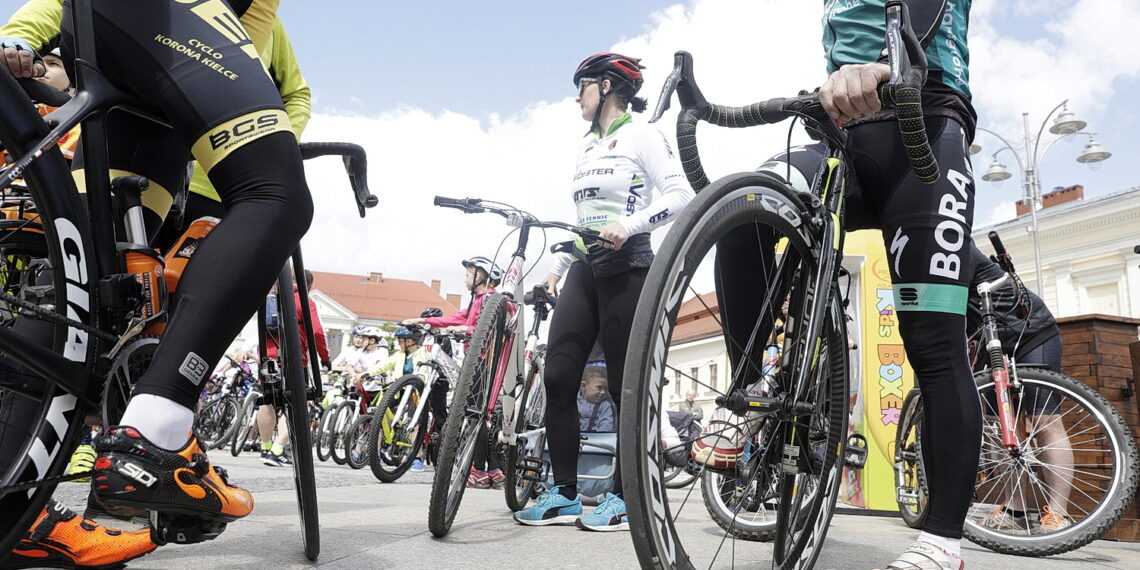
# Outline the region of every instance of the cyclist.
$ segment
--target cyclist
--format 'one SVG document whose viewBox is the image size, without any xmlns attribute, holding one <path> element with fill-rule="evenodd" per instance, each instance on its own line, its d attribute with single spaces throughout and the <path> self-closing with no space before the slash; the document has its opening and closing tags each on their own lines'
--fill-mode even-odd
<svg viewBox="0 0 1140 570">
<path fill-rule="evenodd" d="M 1059 413 L 1060 398 L 1036 387 L 1024 387 L 1020 402 L 1030 415 L 1038 416 L 1034 437 L 1037 441 L 1038 455 L 1044 465 L 1055 466 L 1043 472 L 1046 505 L 1042 505 L 1043 514 L 1032 532 L 1055 532 L 1071 526 L 1067 511 L 1073 480 L 1074 452 Z M 998 334 L 1005 354 L 1014 354 L 1016 362 L 1037 365 L 1060 372 L 1063 348 L 1058 327 L 1054 317 L 1041 298 L 1025 288 L 1026 310 L 1020 311 L 1018 294 L 1011 287 L 992 291 L 993 310 L 999 315 Z M 1005 274 L 999 265 L 975 248 L 971 251 L 974 267 L 967 310 L 967 331 L 977 331 L 981 325 L 981 299 L 977 292 L 977 284 L 998 280 Z M 1006 502 L 983 519 L 982 524 L 1001 530 L 1024 530 L 1028 528 L 1024 493 L 1011 493 Z M 985 409 L 996 410 L 996 402 L 990 402 Z M 983 355 L 975 366 L 984 367 Z"/>
<path fill-rule="evenodd" d="M 606 494 L 592 513 L 583 516 L 577 485 L 579 434 L 577 394 L 588 357 L 598 338 L 606 356 L 610 395 L 619 402 L 626 349 L 637 301 L 653 257 L 649 232 L 668 223 L 683 210 L 694 194 L 666 137 L 654 127 L 632 122 L 628 109 L 638 112 L 645 110 L 646 100 L 635 96 L 643 83 L 640 59 L 609 52 L 592 55 L 580 63 L 573 76 L 582 118 L 592 124 L 578 153 L 576 173 L 571 186 L 571 196 L 576 204 L 579 226 L 596 229 L 613 244 L 588 250 L 579 239 L 572 254 L 562 254 L 541 284 L 557 295 L 557 284 L 565 274 L 566 282 L 551 321 L 544 377 L 547 397 L 546 422 L 555 486 L 541 495 L 533 507 L 514 514 L 521 525 L 576 524 L 585 530 L 628 530 L 628 519 L 621 493 L 620 474 L 615 475 L 613 491 Z"/>
<path fill-rule="evenodd" d="M 375 378 L 384 375 L 392 378 L 415 373 L 418 367 L 426 361 L 428 356 L 426 352 L 420 345 L 422 341 L 422 333 L 401 326 L 394 333 L 398 347 L 397 351 L 370 372 Z M 446 397 L 447 383 L 446 379 L 442 379 L 442 391 L 438 385 L 433 387 L 432 398 L 429 403 L 434 417 L 433 428 L 433 434 L 438 433 L 443 421 L 438 413 L 437 405 L 446 405 Z M 418 456 L 413 462 L 410 469 L 416 472 L 424 471 L 423 462 Z"/>
<path fill-rule="evenodd" d="M 343 349 L 341 353 L 331 362 L 330 369 L 332 371 L 348 372 L 349 363 L 355 360 L 366 343 L 367 339 L 360 334 L 366 327 L 362 325 L 356 325 L 350 330 L 351 340 L 351 345 Z"/>
<path fill-rule="evenodd" d="M 379 378 L 372 380 L 369 371 L 375 368 L 390 355 L 385 346 L 381 343 L 384 337 L 383 333 L 379 328 L 372 326 L 366 326 L 360 332 L 359 336 L 364 340 L 360 349 L 355 356 L 346 361 L 346 366 L 353 379 L 353 385 L 358 388 L 364 388 L 370 391 L 378 390 L 377 383 Z"/>
<path fill-rule="evenodd" d="M 112 426 L 95 441 L 97 453 L 94 491 L 99 501 L 120 515 L 150 510 L 194 513 L 200 519 L 224 523 L 246 516 L 254 507 L 250 492 L 229 484 L 225 471 L 210 465 L 192 430 L 193 410 L 205 376 L 256 309 L 311 221 L 312 205 L 297 144 L 279 94 L 257 56 L 275 17 L 276 1 L 243 3 L 243 25 L 238 25 L 238 15 L 222 2 L 134 2 L 106 0 L 92 4 L 95 38 L 102 70 L 110 81 L 150 105 L 174 127 L 171 131 L 121 112 L 107 116 L 109 155 L 117 162 L 127 156 L 123 169 L 155 180 L 151 191 L 175 188 L 160 181 L 179 179 L 191 155 L 202 164 L 227 209 L 226 217 L 200 245 L 178 286 L 181 299 L 147 372 L 140 379 L 119 426 Z M 17 77 L 30 77 L 45 72 L 32 47 L 45 45 L 62 27 L 61 53 L 67 66 L 74 60 L 71 16 L 63 13 L 61 0 L 30 0 L 0 32 L 0 62 Z M 191 40 L 209 47 L 225 65 L 206 66 L 185 48 Z M 153 482 L 137 486 L 139 477 Z"/>
<path fill-rule="evenodd" d="M 292 460 L 284 454 L 284 448 L 289 442 L 288 427 L 284 417 L 278 418 L 276 408 L 262 399 L 259 403 L 257 421 L 261 442 L 261 458 L 264 465 L 271 466 L 292 466 Z M 320 320 L 316 304 L 312 297 L 308 297 L 308 310 L 313 329 L 315 346 L 321 366 L 327 369 L 330 365 L 325 332 Z M 304 310 L 301 304 L 300 291 L 295 287 L 293 296 L 300 333 L 300 348 L 303 366 L 307 368 L 309 355 L 307 335 L 303 331 Z M 266 353 L 268 358 L 276 359 L 278 355 L 278 344 L 276 335 L 268 334 L 266 341 Z M 308 270 L 304 271 L 306 292 L 312 289 L 313 274 Z M 274 439 L 274 429 L 276 425 L 277 435 Z"/>
<path fill-rule="evenodd" d="M 491 260 L 480 255 L 460 261 L 466 271 L 465 285 L 471 294 L 471 299 L 467 308 L 448 316 L 423 317 L 404 320 L 404 324 L 426 324 L 433 327 L 441 327 L 446 332 L 473 333 L 484 303 L 487 298 L 495 293 L 495 288 L 502 279 L 503 271 Z M 476 446 L 467 486 L 474 488 L 488 488 L 502 485 L 505 477 L 500 468 L 489 434 L 489 426 L 484 422 L 480 429 L 479 440 L 488 444 Z M 437 409 L 445 408 L 443 399 L 449 387 L 446 379 L 441 379 L 443 390 L 432 391 L 439 394 L 439 402 L 433 402 L 433 415 Z M 441 433 L 443 422 L 446 418 L 445 414 L 436 416 L 436 433 Z"/>
<path fill-rule="evenodd" d="M 853 3 L 837 0 L 825 0 L 823 42 L 830 75 L 820 90 L 820 101 L 831 118 L 847 127 L 851 166 L 859 181 L 862 194 L 847 200 L 847 228 L 881 228 L 888 253 L 903 341 L 926 400 L 926 425 L 934 428 L 923 431 L 930 498 L 928 517 L 922 534 L 889 568 L 900 570 L 962 568 L 960 541 L 964 519 L 971 500 L 980 448 L 981 411 L 967 356 L 965 334 L 946 335 L 944 331 L 965 330 L 966 301 L 972 261 L 969 255 L 974 186 L 967 151 L 976 123 L 968 82 L 968 54 L 966 39 L 970 3 L 904 1 L 928 59 L 930 72 L 922 91 L 925 123 L 942 175 L 934 185 L 922 184 L 913 173 L 891 111 L 882 109 L 874 88 L 889 78 L 889 69 L 881 61 L 886 16 L 882 0 Z M 773 243 L 758 244 L 753 228 L 744 227 L 718 242 L 717 291 L 726 336 L 739 347 L 744 347 L 758 316 L 756 292 L 766 290 L 765 266 L 771 264 Z M 746 385 L 759 380 L 749 366 L 739 365 L 745 359 L 760 361 L 760 354 L 743 354 L 734 346 L 729 351 L 734 370 L 739 370 Z M 750 434 L 745 431 L 734 438 L 741 447 Z"/>
</svg>

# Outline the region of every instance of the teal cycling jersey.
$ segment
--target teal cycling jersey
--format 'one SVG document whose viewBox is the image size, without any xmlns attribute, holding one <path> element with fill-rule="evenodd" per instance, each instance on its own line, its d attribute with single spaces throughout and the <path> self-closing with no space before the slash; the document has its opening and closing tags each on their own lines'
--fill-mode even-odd
<svg viewBox="0 0 1140 570">
<path fill-rule="evenodd" d="M 910 15 L 911 26 L 923 47 L 928 63 L 929 71 L 922 97 L 925 116 L 943 116 L 957 120 L 965 129 L 968 139 L 972 140 L 976 122 L 976 113 L 972 106 L 969 84 L 967 35 L 971 0 L 904 0 Z M 885 62 L 884 46 L 885 30 L 885 0 L 824 0 L 823 25 L 823 43 L 828 73 L 833 73 L 844 65 Z M 887 111 L 856 121 L 851 124 L 893 119 L 893 112 Z"/>
<path fill-rule="evenodd" d="M 907 3 L 913 28 L 924 47 L 931 77 L 969 96 L 967 33 L 970 1 L 925 0 Z M 885 0 L 825 0 L 823 43 L 825 47 L 829 74 L 845 64 L 869 63 L 880 60 L 884 43 L 885 25 L 884 18 Z"/>
</svg>

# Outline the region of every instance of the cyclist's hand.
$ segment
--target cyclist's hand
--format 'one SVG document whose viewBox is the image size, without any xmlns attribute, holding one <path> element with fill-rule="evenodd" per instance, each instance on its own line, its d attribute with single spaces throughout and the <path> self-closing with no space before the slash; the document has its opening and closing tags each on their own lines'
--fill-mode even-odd
<svg viewBox="0 0 1140 570">
<path fill-rule="evenodd" d="M 460 333 L 467 333 L 467 325 L 456 325 L 454 326 L 449 326 L 444 328 L 443 332 L 447 334 Z"/>
<path fill-rule="evenodd" d="M 619 223 L 614 223 L 602 229 L 599 235 L 603 238 L 613 242 L 613 244 L 598 243 L 601 247 L 615 250 L 620 249 L 629 237 L 629 232 Z"/>
<path fill-rule="evenodd" d="M 540 281 L 538 285 L 544 287 L 550 295 L 558 295 L 558 289 L 557 285 L 561 278 L 560 276 L 550 273 L 541 281 Z"/>
<path fill-rule="evenodd" d="M 877 92 L 877 86 L 890 78 L 888 65 L 877 63 L 844 65 L 831 75 L 820 89 L 819 96 L 821 104 L 830 117 L 837 122 L 843 123 L 878 112 L 882 107 Z"/>
<path fill-rule="evenodd" d="M 0 41 L 0 63 L 10 71 L 16 78 L 40 77 L 46 73 L 46 67 L 43 62 L 36 57 L 36 53 L 32 50 L 27 42 L 19 38 L 3 37 Z"/>
</svg>

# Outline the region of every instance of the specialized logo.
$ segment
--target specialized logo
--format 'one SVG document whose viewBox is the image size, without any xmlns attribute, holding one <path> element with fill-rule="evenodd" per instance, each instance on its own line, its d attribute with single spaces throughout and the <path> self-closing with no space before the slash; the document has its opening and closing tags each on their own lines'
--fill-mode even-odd
<svg viewBox="0 0 1140 570">
<path fill-rule="evenodd" d="M 189 352 L 179 368 L 179 372 L 193 384 L 196 386 L 200 384 L 209 369 L 209 364 L 194 352 Z"/>
<path fill-rule="evenodd" d="M 153 486 L 157 481 L 157 477 L 143 469 L 143 468 L 134 463 L 126 462 L 121 465 L 119 470 L 122 474 L 133 479 L 148 488 Z"/>
<path fill-rule="evenodd" d="M 889 248 L 889 252 L 894 259 L 894 265 L 895 275 L 900 275 L 899 265 L 902 253 L 910 238 L 902 234 L 902 227 L 898 228 Z"/>
</svg>

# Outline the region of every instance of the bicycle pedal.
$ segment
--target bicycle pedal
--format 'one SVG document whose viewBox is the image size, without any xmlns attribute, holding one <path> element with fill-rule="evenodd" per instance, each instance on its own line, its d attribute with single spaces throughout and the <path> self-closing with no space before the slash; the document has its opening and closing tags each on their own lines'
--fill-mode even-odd
<svg viewBox="0 0 1140 570">
<path fill-rule="evenodd" d="M 541 458 L 525 457 L 520 459 L 516 467 L 522 474 L 522 479 L 527 481 L 540 482 L 546 480 L 543 476 L 549 462 Z"/>
<path fill-rule="evenodd" d="M 194 544 L 214 539 L 226 529 L 226 523 L 184 515 L 175 515 L 163 514 L 152 511 L 150 521 L 152 542 L 160 546 L 167 544 Z"/>
<path fill-rule="evenodd" d="M 844 451 L 844 463 L 847 468 L 855 470 L 862 469 L 865 465 L 868 455 L 868 443 L 866 437 L 859 433 L 852 433 L 848 438 Z"/>
</svg>

